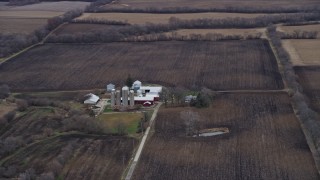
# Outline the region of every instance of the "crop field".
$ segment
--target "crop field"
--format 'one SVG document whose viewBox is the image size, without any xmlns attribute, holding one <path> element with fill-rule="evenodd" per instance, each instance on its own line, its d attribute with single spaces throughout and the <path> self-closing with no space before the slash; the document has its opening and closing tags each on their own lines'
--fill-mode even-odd
<svg viewBox="0 0 320 180">
<path fill-rule="evenodd" d="M 314 31 L 318 32 L 317 38 L 320 38 L 320 24 L 313 24 L 315 25 L 311 25 L 295 26 L 281 26 L 281 30 L 283 30 L 285 32 L 289 33 L 293 33 L 295 31 Z"/>
<path fill-rule="evenodd" d="M 186 20 L 205 18 L 216 19 L 233 18 L 237 17 L 246 18 L 252 18 L 260 16 L 266 14 L 255 14 L 233 13 L 195 13 L 173 14 L 158 14 L 136 13 L 85 13 L 83 15 L 77 18 L 78 19 L 86 19 L 91 18 L 100 19 L 113 20 L 122 21 L 126 21 L 131 24 L 144 24 L 148 22 L 157 24 L 160 23 L 164 23 L 162 24 L 168 23 L 170 18 L 173 17 Z"/>
<path fill-rule="evenodd" d="M 57 173 L 59 178 L 67 180 L 80 179 L 94 179 L 98 180 L 113 179 L 120 179 L 132 155 L 135 145 L 139 143 L 134 138 L 124 137 L 101 136 L 87 135 L 65 135 L 57 137 L 51 138 L 28 146 L 22 149 L 10 157 L 2 160 L 0 165 L 4 167 L 9 167 L 13 165 L 17 168 L 17 172 L 22 173 L 27 169 L 32 168 L 36 170 L 36 174 L 39 174 L 52 171 Z M 62 166 L 56 166 L 59 162 L 63 164 Z"/>
<path fill-rule="evenodd" d="M 142 8 L 155 7 L 159 8 L 174 7 L 207 8 L 214 7 L 251 7 L 280 7 L 278 6 L 287 7 L 294 7 L 304 5 L 308 4 L 309 5 L 319 5 L 319 1 L 315 0 L 300 1 L 284 0 L 276 1 L 254 0 L 256 1 L 248 0 L 230 0 L 226 1 L 216 0 L 197 0 L 196 4 L 194 0 L 172 0 L 168 1 L 154 0 L 119 0 L 112 4 L 104 6 L 109 9 L 110 7 L 115 8 L 127 7 L 136 8 Z"/>
<path fill-rule="evenodd" d="M 62 26 L 53 33 L 57 35 L 66 34 L 84 33 L 90 32 L 107 30 L 114 29 L 116 29 L 123 26 L 112 25 L 96 24 L 78 24 L 73 23 L 69 24 L 66 24 Z"/>
<path fill-rule="evenodd" d="M 79 89 L 89 89 L 105 87 L 106 83 L 113 82 L 118 86 L 122 85 L 129 74 L 134 78 L 146 83 L 159 84 L 166 86 L 179 86 L 187 88 L 206 87 L 214 90 L 267 89 L 282 89 L 283 85 L 281 76 L 278 70 L 276 61 L 267 41 L 261 40 L 250 40 L 245 41 L 197 42 L 199 41 L 179 42 L 173 41 L 165 42 L 125 43 L 86 44 L 49 44 L 38 46 L 6 62 L 0 66 L 0 83 L 8 84 L 13 90 L 56 90 Z"/>
<path fill-rule="evenodd" d="M 285 48 L 288 52 L 290 55 L 293 65 L 301 66 L 308 65 L 320 65 L 320 58 L 319 60 L 320 54 L 319 48 L 320 46 L 320 39 L 310 39 L 306 40 L 304 39 L 299 40 L 284 40 L 282 41 Z"/>
<path fill-rule="evenodd" d="M 155 132 L 147 142 L 132 178 L 137 180 L 146 179 L 188 179 L 192 180 L 217 179 L 221 180 L 240 179 L 260 179 L 315 180 L 320 178 L 316 168 L 312 155 L 298 121 L 295 116 L 291 106 L 289 97 L 285 93 L 227 94 L 220 94 L 215 97 L 210 108 L 199 109 L 193 108 L 166 108 L 160 109 L 155 124 Z M 181 115 L 182 111 L 191 111 L 198 114 L 197 126 L 200 130 L 211 128 L 228 128 L 230 132 L 222 135 L 207 137 L 198 137 L 186 136 L 186 124 Z"/>
<path fill-rule="evenodd" d="M 302 86 L 305 94 L 307 95 L 311 102 L 312 108 L 318 112 L 320 113 L 320 83 L 319 79 L 320 75 L 320 66 L 304 66 L 300 67 L 294 67 L 294 69 L 299 78 L 299 82 Z"/>
</svg>

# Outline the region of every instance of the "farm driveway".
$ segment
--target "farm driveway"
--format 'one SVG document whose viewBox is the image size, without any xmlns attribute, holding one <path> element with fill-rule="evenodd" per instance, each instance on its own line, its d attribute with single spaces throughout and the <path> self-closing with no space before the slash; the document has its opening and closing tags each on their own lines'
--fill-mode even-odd
<svg viewBox="0 0 320 180">
<path fill-rule="evenodd" d="M 159 104 L 156 106 L 154 111 L 150 120 L 149 126 L 146 131 L 143 137 L 138 149 L 136 153 L 133 161 L 130 166 L 127 174 L 125 180 L 130 180 L 131 178 L 137 163 L 139 159 L 144 146 L 151 127 L 153 122 L 155 119 L 159 109 L 162 103 L 160 101 Z"/>
</svg>

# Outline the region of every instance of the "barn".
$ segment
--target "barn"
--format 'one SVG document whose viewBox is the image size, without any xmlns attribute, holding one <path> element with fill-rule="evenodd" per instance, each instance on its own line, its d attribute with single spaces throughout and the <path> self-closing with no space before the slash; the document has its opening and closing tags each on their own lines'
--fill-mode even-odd
<svg viewBox="0 0 320 180">
<path fill-rule="evenodd" d="M 147 96 L 143 97 L 135 96 L 134 99 L 135 104 L 140 104 L 144 106 L 150 106 L 154 104 L 154 97 Z"/>
<path fill-rule="evenodd" d="M 98 103 L 96 102 L 98 102 L 100 98 L 96 95 L 91 93 L 84 96 L 87 97 L 85 101 L 84 100 L 84 104 L 94 105 Z"/>
<path fill-rule="evenodd" d="M 107 92 L 111 92 L 113 88 L 114 89 L 115 89 L 115 85 L 111 83 L 109 84 L 108 84 L 106 88 L 107 90 Z"/>
</svg>

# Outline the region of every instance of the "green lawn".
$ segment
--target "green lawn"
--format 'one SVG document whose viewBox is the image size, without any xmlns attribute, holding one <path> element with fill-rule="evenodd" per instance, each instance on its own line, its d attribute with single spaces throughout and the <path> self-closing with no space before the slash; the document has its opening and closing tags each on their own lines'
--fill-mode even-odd
<svg viewBox="0 0 320 180">
<path fill-rule="evenodd" d="M 102 114 L 99 116 L 99 120 L 101 121 L 104 128 L 109 130 L 113 133 L 117 133 L 117 128 L 119 125 L 120 124 L 124 125 L 128 134 L 135 134 L 137 131 L 138 126 L 143 115 L 142 113 L 113 113 L 111 114 Z"/>
</svg>

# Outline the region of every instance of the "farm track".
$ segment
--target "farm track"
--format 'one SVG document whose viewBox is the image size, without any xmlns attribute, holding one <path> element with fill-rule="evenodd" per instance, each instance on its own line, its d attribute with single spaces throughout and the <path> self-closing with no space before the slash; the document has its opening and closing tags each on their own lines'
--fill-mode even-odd
<svg viewBox="0 0 320 180">
<path fill-rule="evenodd" d="M 125 180 L 129 180 L 131 179 L 134 172 L 136 166 L 140 158 L 142 151 L 144 147 L 149 134 L 150 130 L 157 115 L 159 109 L 162 104 L 161 101 L 156 107 L 154 111 L 150 120 L 149 126 L 148 127 L 140 143 L 138 150 L 137 150 L 133 160 L 129 166 L 129 168 L 125 178 Z"/>
</svg>

